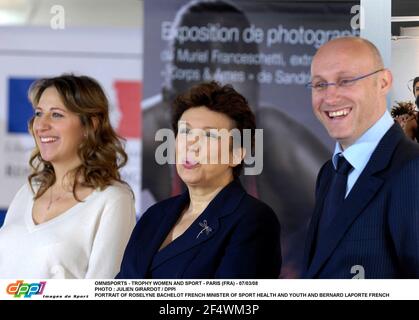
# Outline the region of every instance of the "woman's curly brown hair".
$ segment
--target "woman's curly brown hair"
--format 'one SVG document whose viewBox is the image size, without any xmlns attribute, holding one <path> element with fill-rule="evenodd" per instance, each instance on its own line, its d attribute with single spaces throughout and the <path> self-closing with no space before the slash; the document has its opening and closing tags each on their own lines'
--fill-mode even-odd
<svg viewBox="0 0 419 320">
<path fill-rule="evenodd" d="M 395 118 L 398 116 L 405 115 L 403 114 L 413 115 L 415 110 L 415 106 L 414 106 L 413 102 L 408 101 L 406 102 L 400 101 L 396 101 L 396 105 L 392 107 L 391 111 L 391 115 L 394 119 Z"/>
<path fill-rule="evenodd" d="M 85 132 L 85 137 L 78 149 L 78 155 L 82 164 L 67 174 L 74 176 L 73 193 L 76 200 L 80 201 L 76 195 L 76 189 L 78 185 L 102 190 L 114 181 L 125 182 L 121 180 L 119 169 L 126 164 L 128 158 L 121 141 L 123 139 L 117 135 L 111 125 L 109 117 L 109 104 L 106 95 L 98 82 L 92 78 L 85 76 L 77 76 L 70 74 L 66 74 L 57 77 L 41 79 L 36 81 L 31 85 L 28 95 L 31 103 L 35 109 L 44 91 L 48 88 L 53 87 L 57 90 L 64 105 L 69 111 L 77 115 Z M 32 190 L 35 194 L 33 186 L 35 182 L 39 187 L 35 195 L 36 199 L 43 195 L 49 187 L 55 183 L 56 179 L 54 169 L 51 163 L 42 159 L 38 146 L 36 146 L 32 153 L 29 161 L 32 171 L 28 178 Z M 32 117 L 28 124 L 30 132 L 34 138 L 33 125 L 35 117 Z"/>
</svg>

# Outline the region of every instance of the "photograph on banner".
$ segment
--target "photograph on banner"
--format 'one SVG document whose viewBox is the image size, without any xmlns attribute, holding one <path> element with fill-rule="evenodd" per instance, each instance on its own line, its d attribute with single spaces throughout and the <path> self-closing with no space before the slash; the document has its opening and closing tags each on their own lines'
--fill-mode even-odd
<svg viewBox="0 0 419 320">
<path fill-rule="evenodd" d="M 163 128 L 171 128 L 171 109 L 174 98 L 200 82 L 215 80 L 223 84 L 230 84 L 247 99 L 256 115 L 257 127 L 263 130 L 263 171 L 257 175 L 245 175 L 241 177 L 242 183 L 250 194 L 267 203 L 275 212 L 281 224 L 282 267 L 281 278 L 297 278 L 300 272 L 307 228 L 314 205 L 314 193 L 316 177 L 320 168 L 332 153 L 333 143 L 313 114 L 311 106 L 311 92 L 305 86 L 310 80 L 310 68 L 312 56 L 320 46 L 332 38 L 359 35 L 359 1 L 350 1 L 343 3 L 320 1 L 314 3 L 285 1 L 234 1 L 176 0 L 168 2 L 163 0 L 144 0 L 144 80 L 142 110 L 143 114 L 142 213 L 154 203 L 180 193 L 185 188 L 178 176 L 173 165 L 159 165 L 155 158 L 156 150 L 162 142 L 155 139 L 156 132 Z"/>
</svg>

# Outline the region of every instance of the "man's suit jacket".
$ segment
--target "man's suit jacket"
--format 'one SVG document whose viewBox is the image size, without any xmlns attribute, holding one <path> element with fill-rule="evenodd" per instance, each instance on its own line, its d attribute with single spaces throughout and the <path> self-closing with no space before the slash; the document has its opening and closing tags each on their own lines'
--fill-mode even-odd
<svg viewBox="0 0 419 320">
<path fill-rule="evenodd" d="M 203 212 L 184 233 L 168 245 L 159 251 L 160 246 L 178 219 L 182 211 L 189 202 L 189 196 L 188 192 L 158 203 L 148 209 L 135 227 L 125 251 L 120 272 L 116 278 L 271 278 L 277 278 L 280 272 L 281 260 L 279 223 L 273 210 L 262 202 L 252 197 L 245 192 L 239 181 L 235 180 L 218 193 Z"/>
<path fill-rule="evenodd" d="M 343 206 L 327 230 L 323 234 L 317 235 L 318 226 L 323 206 L 332 178 L 334 168 L 330 160 L 320 170 L 316 187 L 316 207 L 309 228 L 305 249 L 303 278 L 351 278 L 355 276 L 369 278 L 419 278 L 419 146 L 407 139 L 398 124 L 394 124 L 382 138 L 366 166 L 345 200 Z"/>
</svg>

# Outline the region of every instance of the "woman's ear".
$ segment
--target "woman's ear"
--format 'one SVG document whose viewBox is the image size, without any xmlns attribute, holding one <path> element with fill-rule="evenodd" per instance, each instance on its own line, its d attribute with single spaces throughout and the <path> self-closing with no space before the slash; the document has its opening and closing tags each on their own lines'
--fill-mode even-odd
<svg viewBox="0 0 419 320">
<path fill-rule="evenodd" d="M 99 125 L 99 119 L 97 117 L 93 117 L 92 120 L 94 131 L 96 132 Z"/>
<path fill-rule="evenodd" d="M 230 163 L 231 167 L 235 167 L 240 164 L 243 160 L 246 154 L 246 149 L 242 148 L 233 148 L 232 153 L 232 160 Z"/>
<path fill-rule="evenodd" d="M 97 117 L 93 117 L 90 119 L 93 127 L 93 131 L 96 132 L 99 125 L 99 119 Z M 88 134 L 88 130 L 86 129 L 84 133 L 84 137 L 87 138 Z"/>
</svg>

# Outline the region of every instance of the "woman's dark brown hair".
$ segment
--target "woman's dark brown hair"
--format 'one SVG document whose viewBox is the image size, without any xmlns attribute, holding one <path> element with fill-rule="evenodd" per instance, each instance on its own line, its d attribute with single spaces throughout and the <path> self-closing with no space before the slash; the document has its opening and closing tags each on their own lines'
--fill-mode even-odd
<svg viewBox="0 0 419 320">
<path fill-rule="evenodd" d="M 119 169 L 127 163 L 127 155 L 124 150 L 121 139 L 112 128 L 109 117 L 109 106 L 107 98 L 103 90 L 97 81 L 87 76 L 75 76 L 71 74 L 37 80 L 31 86 L 28 93 L 30 101 L 35 109 L 44 91 L 48 88 L 53 87 L 57 90 L 64 105 L 68 110 L 78 116 L 85 133 L 85 137 L 78 149 L 78 155 L 82 164 L 67 174 L 74 176 L 73 193 L 75 199 L 79 200 L 76 195 L 76 189 L 79 184 L 86 187 L 103 189 L 114 181 L 123 182 L 120 176 Z M 42 159 L 39 148 L 36 146 L 32 153 L 29 163 L 33 171 L 28 178 L 32 191 L 35 182 L 39 187 L 35 195 L 35 199 L 39 198 L 56 180 L 54 169 L 51 163 Z M 35 117 L 29 121 L 29 131 L 34 137 L 33 126 Z"/>
<path fill-rule="evenodd" d="M 403 114 L 413 115 L 415 110 L 413 102 L 407 101 L 409 102 L 397 101 L 396 102 L 397 105 L 396 105 L 392 107 L 391 112 L 392 117 L 395 118 L 398 116 L 405 115 Z"/>
<path fill-rule="evenodd" d="M 248 104 L 247 100 L 230 85 L 222 85 L 214 81 L 202 83 L 192 87 L 189 91 L 184 94 L 177 96 L 174 102 L 174 106 L 172 118 L 172 126 L 176 135 L 178 130 L 178 122 L 184 112 L 191 108 L 205 106 L 210 110 L 224 114 L 234 122 L 234 127 L 240 131 L 241 137 L 241 147 L 244 148 L 243 138 L 244 129 L 251 129 L 251 145 L 253 150 L 256 125 L 255 116 Z M 235 179 L 240 175 L 243 168 L 243 160 L 240 164 L 233 168 L 233 175 Z M 251 150 L 246 151 L 251 153 Z"/>
</svg>

